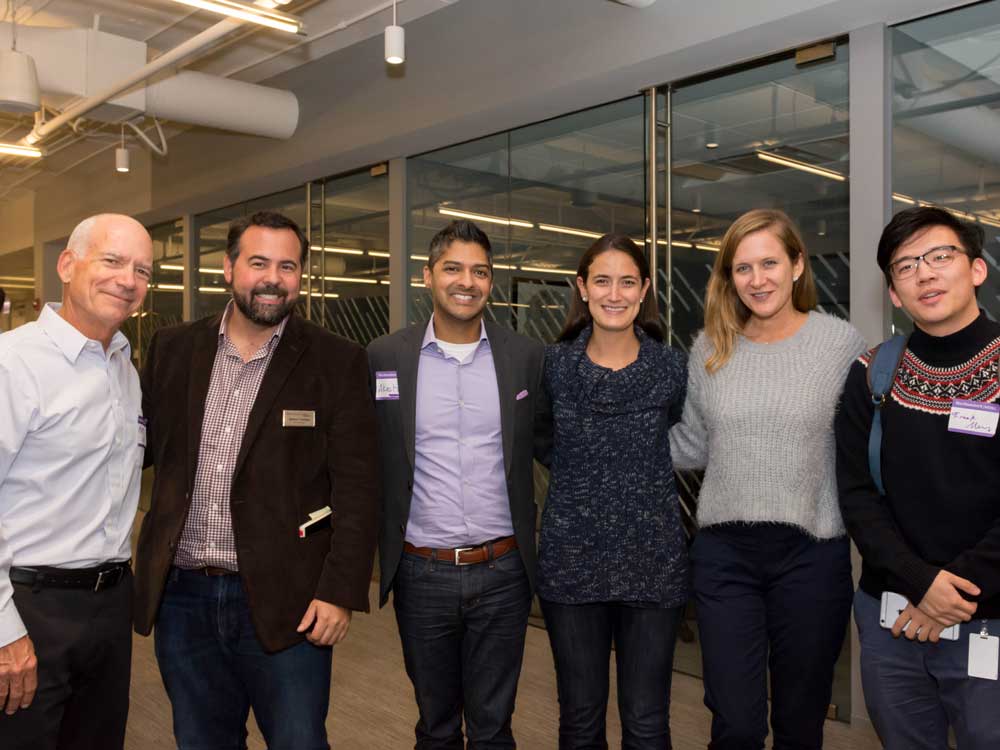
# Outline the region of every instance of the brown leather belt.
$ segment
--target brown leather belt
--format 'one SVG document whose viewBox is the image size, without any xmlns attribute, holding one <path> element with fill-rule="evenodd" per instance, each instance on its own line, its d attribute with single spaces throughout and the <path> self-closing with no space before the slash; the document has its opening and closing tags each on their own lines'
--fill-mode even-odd
<svg viewBox="0 0 1000 750">
<path fill-rule="evenodd" d="M 514 535 L 474 546 L 449 549 L 422 547 L 417 547 L 408 542 L 404 542 L 404 551 L 413 554 L 427 558 L 431 558 L 457 565 L 466 565 L 482 563 L 502 556 L 517 548 L 517 542 Z"/>
</svg>

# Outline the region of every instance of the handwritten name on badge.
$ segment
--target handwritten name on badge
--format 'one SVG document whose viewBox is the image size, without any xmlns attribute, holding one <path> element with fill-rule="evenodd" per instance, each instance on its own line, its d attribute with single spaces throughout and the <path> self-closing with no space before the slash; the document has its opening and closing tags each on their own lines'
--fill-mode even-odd
<svg viewBox="0 0 1000 750">
<path fill-rule="evenodd" d="M 375 397 L 377 401 L 386 400 L 399 400 L 399 391 L 398 380 L 396 371 L 379 371 L 375 373 L 376 377 L 376 390 Z"/>
<path fill-rule="evenodd" d="M 1000 404 L 979 402 L 960 399 L 953 399 L 948 426 L 948 431 L 978 436 L 991 437 L 995 435 L 1000 419 Z"/>
</svg>

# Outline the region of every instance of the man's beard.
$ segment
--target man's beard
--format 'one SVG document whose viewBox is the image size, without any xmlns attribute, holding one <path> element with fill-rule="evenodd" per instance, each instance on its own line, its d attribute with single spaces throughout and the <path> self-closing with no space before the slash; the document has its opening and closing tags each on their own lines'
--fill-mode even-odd
<svg viewBox="0 0 1000 750">
<path fill-rule="evenodd" d="M 266 285 L 254 289 L 245 297 L 233 290 L 232 296 L 235 303 L 243 315 L 251 321 L 259 325 L 268 327 L 277 325 L 291 312 L 295 305 L 295 300 L 289 301 L 287 291 L 275 285 Z M 277 295 L 285 301 L 280 304 L 266 305 L 255 300 L 258 295 L 269 295 Z"/>
</svg>

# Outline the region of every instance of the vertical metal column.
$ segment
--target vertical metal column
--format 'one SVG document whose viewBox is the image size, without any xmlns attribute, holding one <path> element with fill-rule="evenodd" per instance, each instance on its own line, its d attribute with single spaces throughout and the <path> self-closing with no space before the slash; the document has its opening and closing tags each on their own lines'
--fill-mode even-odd
<svg viewBox="0 0 1000 750">
<path fill-rule="evenodd" d="M 667 281 L 666 300 L 666 338 L 668 345 L 673 339 L 672 314 L 672 148 L 672 88 L 668 85 L 665 89 L 664 157 L 664 190 L 666 253 L 666 277 Z"/>
<path fill-rule="evenodd" d="M 308 182 L 305 187 L 306 219 L 306 226 L 305 230 L 307 239 L 308 247 L 305 265 L 306 281 L 306 316 L 307 320 L 312 320 L 312 283 L 313 277 L 312 264 L 313 231 L 312 212 L 312 183 Z"/>
<path fill-rule="evenodd" d="M 199 269 L 199 258 L 195 217 L 191 214 L 186 214 L 181 217 L 182 233 L 182 287 L 182 319 L 186 322 L 194 321 L 198 316 L 197 311 Z"/>
<path fill-rule="evenodd" d="M 409 290 L 407 217 L 407 158 L 396 158 L 389 161 L 389 250 L 390 290 L 389 294 L 390 332 L 395 331 L 405 326 L 407 322 L 407 307 Z"/>
<path fill-rule="evenodd" d="M 649 252 L 649 260 L 651 271 L 651 292 L 658 305 L 658 263 L 657 224 L 658 212 L 656 182 L 657 178 L 657 145 L 658 125 L 656 115 L 656 88 L 652 87 L 646 90 L 645 99 L 646 110 L 647 168 L 646 190 L 647 194 L 647 217 Z"/>
</svg>

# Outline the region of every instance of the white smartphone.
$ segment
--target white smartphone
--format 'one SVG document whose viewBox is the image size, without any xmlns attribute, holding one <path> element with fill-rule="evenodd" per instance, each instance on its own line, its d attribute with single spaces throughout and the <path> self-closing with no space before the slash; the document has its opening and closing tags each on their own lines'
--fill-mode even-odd
<svg viewBox="0 0 1000 750">
<path fill-rule="evenodd" d="M 880 623 L 882 628 L 891 629 L 901 613 L 908 606 L 909 602 L 903 595 L 890 591 L 886 591 L 882 593 Z M 945 640 L 958 641 L 960 633 L 960 626 L 956 624 L 941 631 L 940 638 Z M 904 631 L 910 626 L 909 622 L 903 629 Z"/>
</svg>

